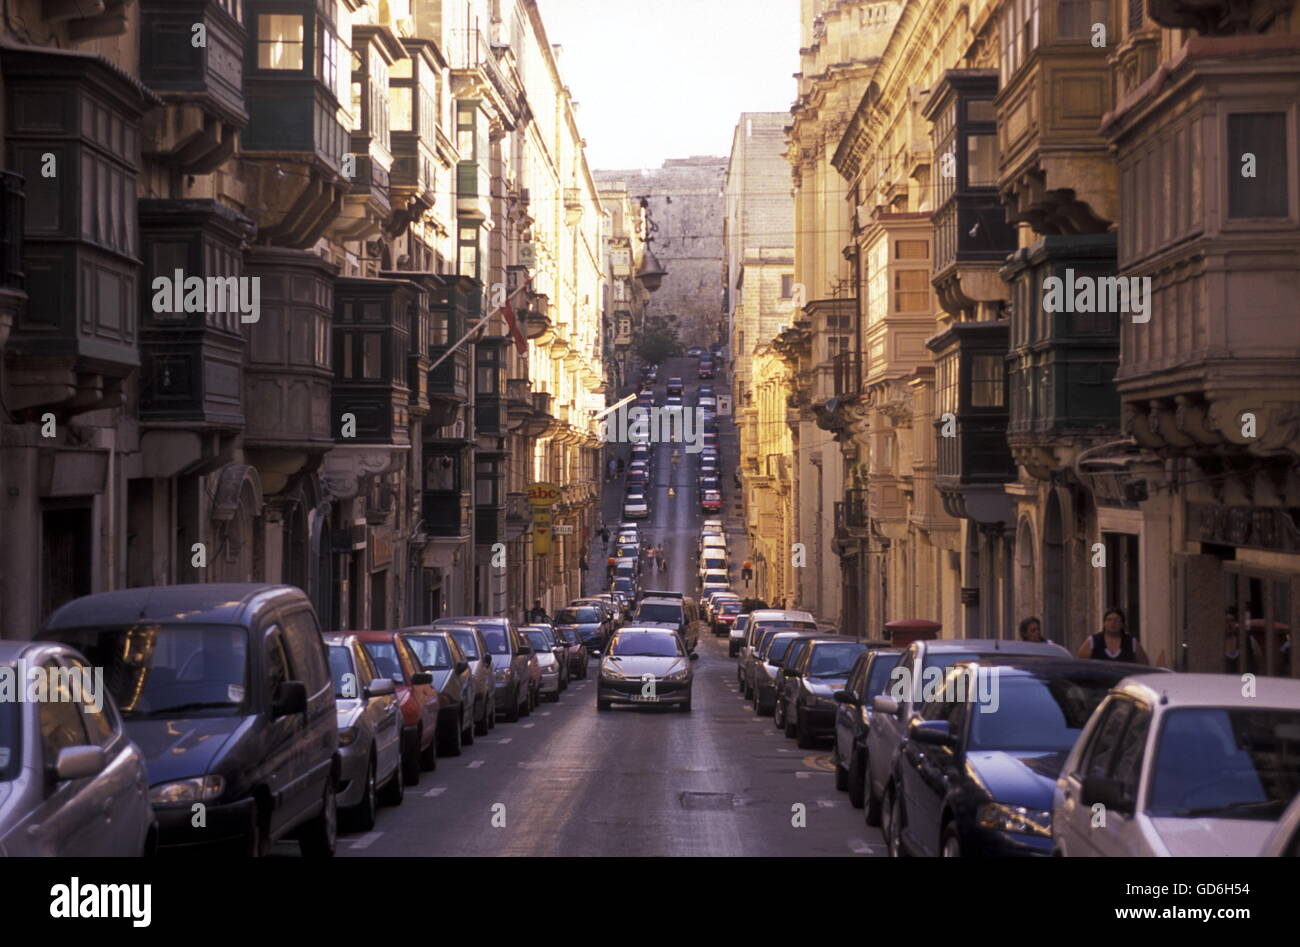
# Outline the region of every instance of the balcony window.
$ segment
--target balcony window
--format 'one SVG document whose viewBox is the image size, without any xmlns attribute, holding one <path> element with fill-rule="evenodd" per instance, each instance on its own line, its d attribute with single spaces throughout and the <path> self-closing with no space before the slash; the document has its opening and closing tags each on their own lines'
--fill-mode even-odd
<svg viewBox="0 0 1300 947">
<path fill-rule="evenodd" d="M 966 136 L 966 187 L 996 187 L 998 166 L 995 134 L 989 134 L 971 134 Z"/>
<path fill-rule="evenodd" d="M 478 228 L 474 227 L 459 228 L 459 239 L 458 243 L 459 255 L 458 273 L 463 276 L 473 279 L 479 279 Z"/>
<path fill-rule="evenodd" d="M 1004 390 L 1005 386 L 1005 358 L 1000 355 L 979 355 L 971 357 L 971 393 L 970 402 L 972 407 L 1000 408 L 1005 406 Z"/>
<path fill-rule="evenodd" d="M 1058 0 L 1056 9 L 1057 23 L 1057 38 L 1061 40 L 1090 40 L 1094 24 L 1100 23 L 1107 26 L 1107 35 L 1109 35 L 1109 8 L 1110 0 Z"/>
<path fill-rule="evenodd" d="M 882 238 L 871 247 L 866 255 L 868 262 L 868 272 L 866 282 L 868 292 L 867 307 L 869 323 L 874 323 L 884 318 L 888 311 L 888 261 L 889 247 L 888 240 Z"/>
<path fill-rule="evenodd" d="M 389 106 L 388 112 L 391 131 L 413 131 L 413 119 L 412 104 L 413 90 L 409 87 L 394 85 L 390 87 L 388 100 Z"/>
<path fill-rule="evenodd" d="M 457 124 L 457 147 L 462 161 L 479 161 L 486 160 L 488 153 L 488 145 L 486 123 L 478 113 L 478 102 L 463 102 L 458 105 Z"/>
<path fill-rule="evenodd" d="M 425 458 L 425 491 L 439 491 L 458 492 L 462 490 L 463 477 L 461 464 L 458 457 L 444 454 L 433 454 Z"/>
<path fill-rule="evenodd" d="M 320 34 L 320 51 L 318 59 L 318 76 L 323 84 L 337 95 L 340 85 L 339 65 L 340 45 L 337 35 L 329 28 L 322 24 Z M 340 97 L 344 102 L 346 98 Z"/>
<path fill-rule="evenodd" d="M 1002 82 L 1004 86 L 1027 60 L 1031 52 L 1037 48 L 1039 39 L 1039 0 L 1008 0 L 1002 15 L 1001 28 L 1002 55 L 1000 62 Z"/>
<path fill-rule="evenodd" d="M 379 333 L 346 333 L 342 335 L 341 357 L 341 376 L 346 379 L 383 380 L 386 376 L 383 361 L 384 337 Z"/>
<path fill-rule="evenodd" d="M 1289 210 L 1288 177 L 1290 169 L 1287 152 L 1287 116 L 1285 112 L 1231 113 L 1227 118 L 1228 205 L 1230 218 L 1270 218 L 1287 217 Z M 1245 154 L 1254 155 L 1255 177 L 1245 177 L 1241 173 Z"/>
<path fill-rule="evenodd" d="M 475 464 L 475 504 L 481 506 L 501 506 L 501 500 L 499 464 L 496 460 L 488 460 L 478 459 Z"/>
<path fill-rule="evenodd" d="M 304 67 L 305 29 L 303 16 L 294 14 L 259 14 L 257 31 L 258 69 L 301 71 Z"/>
<path fill-rule="evenodd" d="M 793 276 L 789 274 L 785 274 L 781 276 L 781 299 L 791 299 L 793 295 Z"/>
<path fill-rule="evenodd" d="M 928 309 L 930 285 L 928 270 L 897 270 L 895 274 L 894 288 L 895 292 L 894 312 L 920 312 Z"/>
</svg>

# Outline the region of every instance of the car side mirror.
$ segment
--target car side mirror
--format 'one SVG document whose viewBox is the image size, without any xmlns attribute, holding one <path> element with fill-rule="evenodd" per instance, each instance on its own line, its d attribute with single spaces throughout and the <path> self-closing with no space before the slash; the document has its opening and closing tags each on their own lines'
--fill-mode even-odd
<svg viewBox="0 0 1300 947">
<path fill-rule="evenodd" d="M 690 660 L 694 661 L 699 660 L 700 656 L 697 652 L 691 652 L 689 656 Z"/>
<path fill-rule="evenodd" d="M 466 673 L 469 669 L 469 665 L 467 661 L 462 660 L 457 662 L 454 667 L 454 672 L 457 674 Z"/>
<path fill-rule="evenodd" d="M 106 755 L 102 747 L 91 745 L 64 747 L 59 753 L 52 769 L 55 778 L 60 781 L 88 778 L 96 775 L 103 771 L 107 764 Z"/>
<path fill-rule="evenodd" d="M 899 702 L 893 698 L 883 695 L 873 697 L 871 707 L 876 712 L 896 716 L 899 714 L 900 708 Z"/>
<path fill-rule="evenodd" d="M 431 672 L 425 671 L 419 671 L 411 675 L 411 682 L 412 686 L 431 685 L 433 680 L 433 676 Z"/>
<path fill-rule="evenodd" d="M 486 666 L 490 667 L 492 664 L 492 658 L 491 654 L 484 653 L 483 660 Z"/>
<path fill-rule="evenodd" d="M 306 712 L 307 706 L 307 693 L 305 684 L 300 681 L 283 681 L 278 684 L 272 699 L 272 714 L 277 717 Z"/>
<path fill-rule="evenodd" d="M 1134 803 L 1128 798 L 1121 781 L 1112 778 L 1094 775 L 1085 778 L 1081 788 L 1081 804 L 1087 808 L 1097 804 L 1103 805 L 1107 810 L 1122 813 L 1132 813 Z"/>
<path fill-rule="evenodd" d="M 950 732 L 949 722 L 941 720 L 921 720 L 917 719 L 910 725 L 908 734 L 909 739 L 919 744 L 955 747 L 957 738 Z"/>
<path fill-rule="evenodd" d="M 833 693 L 833 698 L 837 703 L 851 705 L 856 705 L 859 703 L 855 696 L 850 691 L 844 690 L 838 690 Z"/>
<path fill-rule="evenodd" d="M 378 678 L 371 681 L 365 690 L 365 697 L 372 698 L 383 696 L 393 695 L 396 690 L 396 685 L 391 679 L 383 678 Z"/>
</svg>

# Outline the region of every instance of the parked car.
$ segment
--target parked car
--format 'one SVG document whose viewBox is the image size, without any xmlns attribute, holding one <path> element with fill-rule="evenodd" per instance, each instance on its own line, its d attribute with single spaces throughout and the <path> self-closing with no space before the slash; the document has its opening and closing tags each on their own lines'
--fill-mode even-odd
<svg viewBox="0 0 1300 947">
<path fill-rule="evenodd" d="M 866 821 L 871 826 L 879 825 L 885 789 L 893 769 L 895 755 L 906 734 L 910 721 L 924 710 L 924 685 L 926 681 L 941 681 L 948 667 L 957 662 L 978 659 L 990 664 L 1018 660 L 1027 656 L 1072 657 L 1066 649 L 1051 643 L 1008 641 L 994 639 L 916 640 L 905 649 L 892 671 L 887 694 L 872 697 L 873 721 L 868 735 Z"/>
<path fill-rule="evenodd" d="M 832 762 L 835 768 L 835 785 L 837 790 L 848 792 L 850 803 L 855 808 L 863 808 L 865 801 L 865 776 L 866 738 L 874 711 L 871 707 L 871 697 L 884 692 L 890 671 L 897 662 L 900 651 L 889 647 L 889 643 L 868 641 L 864 652 L 858 656 L 843 688 L 832 695 L 837 704 L 832 752 Z"/>
<path fill-rule="evenodd" d="M 557 629 L 568 628 L 573 629 L 589 652 L 598 652 L 602 650 L 610 632 L 609 625 L 601 608 L 594 604 L 572 605 L 557 612 L 554 623 Z M 616 583 L 625 580 L 615 579 Z"/>
<path fill-rule="evenodd" d="M 683 381 L 681 377 L 669 377 L 666 387 L 667 396 L 681 396 L 683 393 Z"/>
<path fill-rule="evenodd" d="M 585 679 L 587 675 L 588 653 L 587 648 L 578 634 L 575 626 L 556 626 L 556 634 L 560 641 L 564 643 L 568 672 L 571 678 Z"/>
<path fill-rule="evenodd" d="M 885 801 L 884 832 L 890 854 L 1011 856 L 1051 855 L 1051 801 L 1057 773 L 1088 719 L 1110 688 L 1143 666 L 1069 659 L 1044 661 L 1041 657 L 990 665 L 979 661 L 960 661 L 949 668 L 937 700 L 927 703 L 920 716 L 909 722 L 907 735 L 898 753 Z"/>
<path fill-rule="evenodd" d="M 519 630 L 525 636 L 533 650 L 538 663 L 537 684 L 538 701 L 548 698 L 553 702 L 559 702 L 561 688 L 560 684 L 561 666 L 554 652 L 551 641 L 543 630 L 534 626 L 524 626 Z"/>
<path fill-rule="evenodd" d="M 764 637 L 754 661 L 752 683 L 749 690 L 755 716 L 773 715 L 776 699 L 776 683 L 781 666 L 787 655 L 789 649 L 796 639 L 809 637 L 816 632 L 774 631 Z"/>
<path fill-rule="evenodd" d="M 712 592 L 701 604 L 704 611 L 703 618 L 706 624 L 712 626 L 715 634 L 725 634 L 727 629 L 723 628 L 720 632 L 717 626 L 722 606 L 727 603 L 731 603 L 736 607 L 733 611 L 732 618 L 737 614 L 742 599 L 737 593 L 730 591 Z"/>
<path fill-rule="evenodd" d="M 440 704 L 437 734 L 438 754 L 446 756 L 460 756 L 464 745 L 474 743 L 474 715 L 477 698 L 474 679 L 468 660 L 448 629 L 433 630 L 403 630 L 399 633 L 411 648 L 422 668 L 432 674 L 434 687 L 438 690 Z"/>
<path fill-rule="evenodd" d="M 597 684 L 597 708 L 602 711 L 609 710 L 614 702 L 647 703 L 680 707 L 689 713 L 692 705 L 693 661 L 698 659 L 698 654 L 686 648 L 680 636 L 669 628 L 628 626 L 616 633 L 600 663 Z M 652 693 L 647 686 L 653 681 Z"/>
<path fill-rule="evenodd" d="M 25 688 L 27 681 L 18 677 L 20 670 L 48 672 L 46 700 L 0 700 L 0 857 L 65 856 L 135 856 L 152 854 L 158 842 L 157 820 L 150 799 L 150 784 L 145 754 L 131 739 L 113 695 L 95 686 L 89 661 L 72 648 L 55 642 L 0 641 L 0 671 Z"/>
<path fill-rule="evenodd" d="M 1254 692 L 1245 697 L 1240 675 L 1188 674 L 1139 674 L 1118 683 L 1092 715 L 1061 769 L 1052 798 L 1052 840 L 1055 851 L 1067 856 L 1257 856 L 1289 804 L 1300 791 L 1300 680 L 1260 676 L 1254 680 Z M 1095 825 L 1092 806 L 1105 806 L 1105 826 Z"/>
<path fill-rule="evenodd" d="M 1265 842 L 1259 853 L 1260 857 L 1300 857 L 1300 794 L 1297 794 Z"/>
<path fill-rule="evenodd" d="M 750 614 L 741 612 L 731 626 L 728 637 L 728 651 L 729 657 L 737 657 L 744 645 L 747 626 L 750 620 Z"/>
<path fill-rule="evenodd" d="M 625 598 L 624 613 L 629 614 L 638 596 L 637 586 L 635 580 L 624 578 L 615 578 L 610 585 L 610 591 Z"/>
<path fill-rule="evenodd" d="M 473 678 L 476 705 L 474 709 L 474 731 L 476 736 L 482 736 L 495 727 L 496 712 L 494 675 L 492 668 L 492 656 L 488 652 L 480 631 L 472 625 L 446 625 L 422 626 L 405 630 L 419 631 L 435 627 L 443 628 L 452 635 L 470 666 L 470 672 Z"/>
<path fill-rule="evenodd" d="M 380 674 L 394 680 L 403 717 L 402 752 L 404 778 L 408 786 L 417 785 L 421 771 L 436 770 L 438 726 L 441 710 L 440 694 L 434 686 L 432 673 L 423 669 L 416 655 L 396 631 L 353 631 L 365 646 Z"/>
<path fill-rule="evenodd" d="M 492 665 L 495 682 L 495 700 L 497 711 L 508 722 L 516 722 L 522 716 L 527 716 L 536 704 L 534 682 L 536 661 L 529 645 L 524 642 L 513 622 L 509 618 L 475 616 L 439 620 L 435 626 L 446 624 L 471 624 L 480 631 L 492 660 Z"/>
<path fill-rule="evenodd" d="M 819 740 L 834 735 L 836 705 L 833 693 L 842 688 L 857 656 L 865 651 L 866 643 L 841 636 L 812 638 L 796 664 L 786 668 L 775 698 L 782 708 L 786 736 L 795 738 L 801 749 L 813 749 Z"/>
<path fill-rule="evenodd" d="M 740 650 L 741 658 L 737 668 L 738 680 L 742 686 L 745 699 L 753 699 L 753 663 L 757 655 L 757 647 L 761 642 L 762 632 L 787 631 L 800 631 L 817 632 L 818 628 L 814 616 L 806 611 L 794 610 L 760 609 L 750 613 L 750 618 L 745 630 L 746 638 Z"/>
<path fill-rule="evenodd" d="M 144 753 L 160 846 L 232 844 L 251 854 L 266 854 L 276 839 L 297 838 L 304 855 L 332 856 L 337 838 L 337 786 L 340 770 L 336 705 L 326 650 L 310 600 L 299 588 L 281 585 L 212 583 L 133 588 L 86 596 L 63 605 L 48 618 L 39 638 L 71 646 L 103 672 L 105 683 L 121 711 L 126 734 Z M 206 805 L 206 826 L 194 826 L 192 805 Z"/>
<path fill-rule="evenodd" d="M 728 561 L 725 553 L 715 547 L 710 547 L 701 553 L 698 573 L 701 577 L 710 572 L 715 572 L 728 575 Z"/>
<path fill-rule="evenodd" d="M 700 505 L 702 510 L 708 512 L 719 511 L 722 507 L 722 501 L 720 492 L 716 489 L 704 491 L 701 496 Z"/>
<path fill-rule="evenodd" d="M 336 699 L 340 764 L 338 805 L 356 831 L 369 831 L 375 827 L 379 804 L 400 806 L 404 797 L 404 781 L 401 769 L 401 742 L 402 719 L 394 682 L 379 672 L 362 643 L 354 634 L 334 633 L 324 635 Z"/>
<path fill-rule="evenodd" d="M 729 635 L 739 617 L 742 604 L 740 598 L 719 600 L 712 613 L 714 635 L 720 637 L 724 637 Z"/>
<path fill-rule="evenodd" d="M 549 652 L 554 659 L 557 668 L 559 691 L 567 689 L 569 677 L 567 654 L 567 647 L 558 637 L 552 623 L 534 623 L 520 627 L 520 631 L 539 631 L 543 634 L 545 645 L 544 650 Z M 545 663 L 541 659 L 542 655 L 539 651 L 539 663 L 545 669 Z M 603 608 L 605 604 L 595 600 Z"/>
</svg>

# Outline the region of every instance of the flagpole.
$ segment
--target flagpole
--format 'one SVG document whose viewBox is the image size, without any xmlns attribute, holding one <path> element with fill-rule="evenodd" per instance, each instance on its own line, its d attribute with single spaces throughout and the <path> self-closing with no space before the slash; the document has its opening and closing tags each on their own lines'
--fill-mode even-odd
<svg viewBox="0 0 1300 947">
<path fill-rule="evenodd" d="M 503 306 L 495 307 L 484 316 L 458 341 L 445 352 L 429 367 L 430 373 L 435 369 L 478 331 L 485 323 L 502 310 Z M 506 304 L 518 293 L 529 285 L 530 280 L 519 287 L 507 297 Z"/>
</svg>

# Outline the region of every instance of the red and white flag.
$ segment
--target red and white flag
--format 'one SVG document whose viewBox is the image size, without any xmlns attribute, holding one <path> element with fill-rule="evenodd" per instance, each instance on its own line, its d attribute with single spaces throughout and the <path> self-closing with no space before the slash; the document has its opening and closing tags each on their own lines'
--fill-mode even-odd
<svg viewBox="0 0 1300 947">
<path fill-rule="evenodd" d="M 531 276 L 508 297 L 502 307 L 510 331 L 520 356 L 527 356 L 527 344 L 525 334 L 521 331 L 512 302 L 513 297 L 522 291 L 527 290 L 531 283 Z"/>
</svg>

